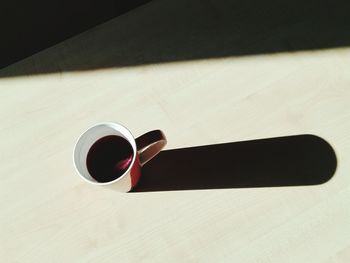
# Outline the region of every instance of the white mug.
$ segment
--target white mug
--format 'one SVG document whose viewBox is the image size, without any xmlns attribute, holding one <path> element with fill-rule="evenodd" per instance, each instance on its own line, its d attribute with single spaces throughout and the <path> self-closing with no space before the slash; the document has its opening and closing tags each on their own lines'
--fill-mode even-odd
<svg viewBox="0 0 350 263">
<path fill-rule="evenodd" d="M 166 139 L 162 131 L 158 130 L 151 131 L 135 139 L 129 130 L 120 124 L 109 122 L 100 123 L 93 126 L 86 130 L 79 138 L 75 145 L 73 157 L 74 165 L 79 176 L 87 182 L 96 185 L 101 185 L 110 187 L 120 192 L 128 192 L 134 187 L 135 187 L 139 180 L 141 175 L 141 167 L 147 162 L 160 152 L 162 148 L 166 145 Z M 93 178 L 88 169 L 87 164 L 87 158 L 89 151 L 96 141 L 108 135 L 117 135 L 127 140 L 132 147 L 133 155 L 131 162 L 126 170 L 122 175 L 115 179 L 107 182 L 99 182 Z"/>
</svg>

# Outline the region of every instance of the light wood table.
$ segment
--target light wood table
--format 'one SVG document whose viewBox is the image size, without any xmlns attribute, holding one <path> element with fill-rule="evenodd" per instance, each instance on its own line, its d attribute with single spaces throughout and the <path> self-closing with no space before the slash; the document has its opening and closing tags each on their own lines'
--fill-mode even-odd
<svg viewBox="0 0 350 263">
<path fill-rule="evenodd" d="M 23 65 L 44 68 L 48 60 L 56 58 L 55 62 L 62 71 L 50 74 L 36 74 L 0 79 L 0 262 L 309 262 L 350 262 L 350 48 L 343 48 L 314 51 L 231 57 L 101 69 L 97 70 L 65 72 L 64 66 L 82 58 L 87 39 L 92 38 L 99 32 L 118 32 L 117 21 L 127 21 L 129 16 L 124 16 L 3 70 L 16 73 Z M 72 162 L 72 153 L 75 141 L 81 132 L 89 126 L 102 121 L 115 121 L 124 124 L 137 136 L 158 127 L 166 133 L 168 140 L 167 149 L 309 133 L 321 136 L 334 147 L 339 165 L 334 176 L 328 183 L 315 186 L 153 192 L 147 193 L 121 194 L 85 183 L 75 173 Z M 108 54 L 102 50 L 91 57 L 109 60 Z M 146 12 L 147 8 L 141 8 L 140 12 Z M 97 41 L 91 43 L 97 47 Z"/>
</svg>

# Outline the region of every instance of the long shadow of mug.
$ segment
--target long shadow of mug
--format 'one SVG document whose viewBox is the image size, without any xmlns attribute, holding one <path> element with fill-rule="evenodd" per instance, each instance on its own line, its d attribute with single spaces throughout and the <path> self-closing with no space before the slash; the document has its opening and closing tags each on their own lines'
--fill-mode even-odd
<svg viewBox="0 0 350 263">
<path fill-rule="evenodd" d="M 208 189 L 291 186 L 314 185 L 325 183 L 332 177 L 336 170 L 337 160 L 333 148 L 322 138 L 312 135 L 298 135 L 292 136 L 210 145 L 187 148 L 168 150 L 163 151 L 143 167 L 142 176 L 139 183 L 131 192 L 138 192 Z"/>
</svg>

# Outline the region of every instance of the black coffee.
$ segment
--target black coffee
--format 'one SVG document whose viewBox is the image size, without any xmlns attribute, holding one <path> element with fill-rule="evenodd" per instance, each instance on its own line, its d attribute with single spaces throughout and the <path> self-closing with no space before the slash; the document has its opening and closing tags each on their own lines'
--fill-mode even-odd
<svg viewBox="0 0 350 263">
<path fill-rule="evenodd" d="M 96 181 L 101 182 L 108 182 L 116 179 L 122 175 L 129 167 L 132 161 L 133 157 L 133 151 L 132 147 L 128 141 L 122 137 L 114 135 L 110 135 L 102 138 L 95 142 L 90 149 L 87 156 L 87 168 L 90 174 Z"/>
</svg>

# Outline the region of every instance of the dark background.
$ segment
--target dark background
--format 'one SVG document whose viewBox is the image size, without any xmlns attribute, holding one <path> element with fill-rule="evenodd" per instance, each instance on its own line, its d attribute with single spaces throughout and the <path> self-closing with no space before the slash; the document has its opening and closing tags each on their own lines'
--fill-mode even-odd
<svg viewBox="0 0 350 263">
<path fill-rule="evenodd" d="M 37 74 L 68 71 L 76 71 L 116 67 L 121 67 L 155 63 L 236 56 L 324 49 L 350 46 L 350 0 L 292 0 L 248 0 L 244 1 L 234 0 L 158 0 L 149 1 L 141 0 L 118 1 L 114 0 L 86 1 L 77 0 L 73 1 L 18 1 L 11 2 L 7 0 L 1 7 L 1 30 L 0 67 L 7 65 L 114 17 L 118 17 L 100 26 L 95 27 L 84 33 L 37 55 L 1 71 L 0 77 L 27 74 Z"/>
<path fill-rule="evenodd" d="M 66 0 L 37 0 L 33 1 L 15 0 L 3 0 L 0 5 L 1 38 L 0 49 L 0 68 L 8 65 L 35 53 L 92 27 L 126 12 L 136 7 L 149 1 L 150 0 L 74 0 L 70 1 Z"/>
</svg>

